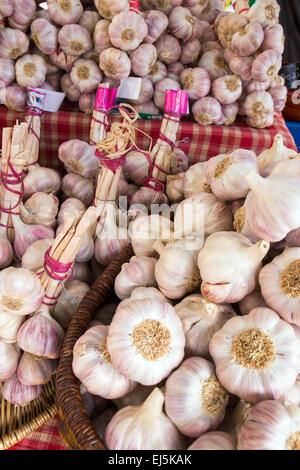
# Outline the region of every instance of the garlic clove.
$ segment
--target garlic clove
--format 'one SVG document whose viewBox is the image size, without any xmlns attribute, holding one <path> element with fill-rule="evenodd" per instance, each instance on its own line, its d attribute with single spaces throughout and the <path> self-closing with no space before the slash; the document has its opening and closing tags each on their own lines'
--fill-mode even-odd
<svg viewBox="0 0 300 470">
<path fill-rule="evenodd" d="M 17 374 L 18 378 L 22 384 L 27 386 L 40 385 L 47 383 L 52 375 L 55 373 L 57 366 L 57 360 L 41 357 L 35 356 L 28 353 L 24 352 L 19 363 L 17 370 Z"/>
<path fill-rule="evenodd" d="M 8 402 L 18 406 L 25 406 L 35 399 L 40 395 L 42 391 L 42 386 L 38 385 L 29 386 L 22 384 L 18 378 L 16 372 L 11 377 L 4 382 L 3 391 L 3 396 Z"/>
</svg>

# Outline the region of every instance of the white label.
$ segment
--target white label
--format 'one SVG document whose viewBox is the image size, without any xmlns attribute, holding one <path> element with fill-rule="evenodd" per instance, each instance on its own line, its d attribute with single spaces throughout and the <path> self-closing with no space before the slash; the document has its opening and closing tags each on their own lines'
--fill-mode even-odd
<svg viewBox="0 0 300 470">
<path fill-rule="evenodd" d="M 119 86 L 117 94 L 117 98 L 122 98 L 132 100 L 136 100 L 139 98 L 141 86 L 141 78 L 135 77 L 128 77 L 126 78 L 121 80 L 120 86 Z"/>
</svg>

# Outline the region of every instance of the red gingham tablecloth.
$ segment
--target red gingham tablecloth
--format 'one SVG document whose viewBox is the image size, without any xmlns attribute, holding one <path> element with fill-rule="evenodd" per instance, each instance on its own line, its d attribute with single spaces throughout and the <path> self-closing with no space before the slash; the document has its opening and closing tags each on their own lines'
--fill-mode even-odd
<svg viewBox="0 0 300 470">
<path fill-rule="evenodd" d="M 277 133 L 281 133 L 286 146 L 297 151 L 294 140 L 286 126 L 281 114 L 277 112 L 273 127 L 262 130 L 249 128 L 241 119 L 235 125 L 227 127 L 223 126 L 201 126 L 189 120 L 182 120 L 177 137 L 178 141 L 188 137 L 190 142 L 178 144 L 189 157 L 190 164 L 208 159 L 221 153 L 226 153 L 237 148 L 250 149 L 259 154 L 272 145 L 274 137 Z M 75 110 L 61 110 L 57 113 L 45 113 L 41 119 L 41 135 L 39 163 L 43 166 L 58 168 L 62 167 L 57 157 L 59 145 L 67 140 L 76 138 L 88 142 L 91 117 Z M 26 450 L 30 449 L 41 450 L 63 450 L 68 449 L 59 435 L 57 425 L 59 417 L 54 417 L 32 434 L 9 449 L 14 450 Z M 7 110 L 4 106 L 0 106 L 0 129 L 13 126 L 17 119 L 23 122 L 24 114 Z M 161 121 L 157 120 L 145 121 L 141 119 L 135 124 L 137 128 L 151 136 L 154 144 L 158 137 Z M 138 131 L 137 136 L 137 144 L 140 148 L 148 149 L 150 140 Z"/>
</svg>

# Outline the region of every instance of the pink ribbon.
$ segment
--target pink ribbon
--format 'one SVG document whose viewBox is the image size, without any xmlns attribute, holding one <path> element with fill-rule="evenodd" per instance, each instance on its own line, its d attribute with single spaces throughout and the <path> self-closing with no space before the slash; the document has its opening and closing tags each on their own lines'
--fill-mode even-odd
<svg viewBox="0 0 300 470">
<path fill-rule="evenodd" d="M 64 263 L 53 259 L 50 255 L 50 251 L 52 247 L 51 245 L 45 253 L 44 262 L 44 270 L 47 274 L 51 278 L 58 281 L 67 280 L 71 278 L 73 274 L 73 268 L 74 262 Z"/>
<path fill-rule="evenodd" d="M 10 161 L 10 156 L 8 156 L 7 163 L 11 173 L 5 173 L 2 169 L 0 175 L 1 183 L 5 189 L 10 192 L 18 196 L 18 200 L 14 206 L 8 209 L 0 205 L 0 210 L 7 214 L 20 215 L 20 213 L 14 211 L 21 203 L 23 199 L 24 195 L 24 185 L 22 176 L 24 172 L 23 171 L 19 173 L 14 169 Z M 10 187 L 16 185 L 21 185 L 21 191 L 16 191 Z M 9 226 L 5 226 L 8 228 L 14 228 Z"/>
</svg>

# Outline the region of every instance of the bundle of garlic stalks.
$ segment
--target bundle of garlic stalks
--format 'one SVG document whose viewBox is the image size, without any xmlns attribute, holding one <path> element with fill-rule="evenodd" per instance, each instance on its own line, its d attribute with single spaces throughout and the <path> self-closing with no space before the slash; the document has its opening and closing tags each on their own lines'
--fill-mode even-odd
<svg viewBox="0 0 300 470">
<path fill-rule="evenodd" d="M 179 202 L 173 218 L 165 209 L 162 214 L 145 214 L 142 210 L 130 225 L 128 232 L 135 254 L 115 278 L 114 290 L 121 303 L 107 305 L 97 312 L 89 328 L 76 342 L 73 352 L 73 372 L 81 383 L 82 401 L 99 436 L 110 450 L 236 450 L 300 450 L 300 301 L 299 279 L 300 271 L 300 156 L 285 146 L 281 135 L 277 135 L 272 147 L 258 156 L 252 151 L 240 149 L 191 166 L 188 170 L 167 178 L 167 192 L 171 200 Z"/>
<path fill-rule="evenodd" d="M 139 98 L 133 103 L 141 113 L 158 114 L 163 110 L 165 91 L 169 89 L 185 89 L 188 93 L 194 118 L 200 125 L 231 125 L 236 119 L 237 115 L 244 116 L 249 126 L 264 128 L 272 125 L 274 113 L 284 108 L 287 96 L 284 80 L 278 75 L 281 65 L 284 42 L 283 30 L 278 21 L 280 8 L 276 0 L 258 0 L 249 8 L 248 0 L 235 1 L 235 12 L 224 11 L 226 0 L 142 0 L 138 1 L 118 0 L 93 0 L 84 8 L 80 0 L 47 0 L 47 9 L 43 9 L 33 0 L 0 0 L 0 15 L 7 18 L 7 26 L 0 29 L 0 101 L 11 109 L 23 110 L 26 102 L 25 87 L 40 87 L 58 91 L 63 90 L 71 102 L 78 102 L 82 111 L 92 114 L 97 86 L 101 82 L 118 87 L 121 80 L 130 76 L 140 77 L 142 81 Z"/>
</svg>

